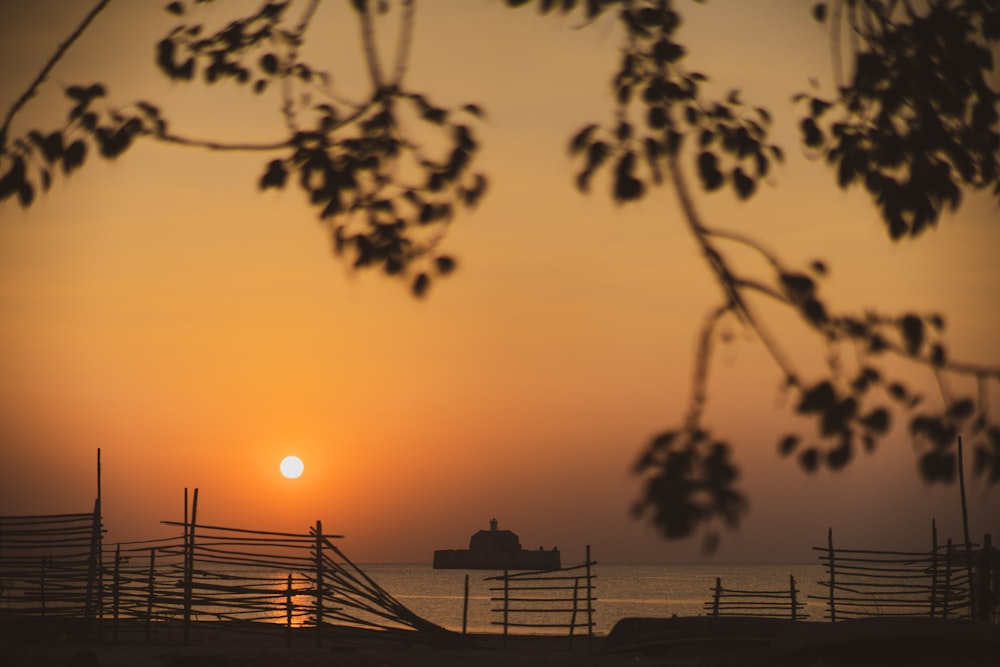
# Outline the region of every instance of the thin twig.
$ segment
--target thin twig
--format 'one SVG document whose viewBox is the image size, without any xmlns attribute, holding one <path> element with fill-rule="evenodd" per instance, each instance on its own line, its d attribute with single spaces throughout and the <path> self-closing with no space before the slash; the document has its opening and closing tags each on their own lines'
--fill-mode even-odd
<svg viewBox="0 0 1000 667">
<path fill-rule="evenodd" d="M 164 142 L 174 144 L 220 151 L 273 151 L 292 146 L 293 142 L 289 139 L 268 143 L 231 143 L 189 138 L 165 132 L 161 133 L 144 130 L 141 133 Z"/>
<path fill-rule="evenodd" d="M 831 30 L 831 47 L 834 71 L 834 81 L 838 91 L 846 85 L 843 78 L 843 69 L 841 45 L 841 36 L 840 32 L 842 19 L 843 0 L 836 0 L 832 13 L 831 18 L 832 25 Z"/>
<path fill-rule="evenodd" d="M 374 89 L 378 91 L 382 89 L 383 83 L 377 48 L 375 41 L 374 28 L 370 10 L 367 3 L 359 11 L 363 46 L 367 65 Z"/>
<path fill-rule="evenodd" d="M 319 0 L 311 0 L 293 34 L 294 40 L 286 56 L 282 74 L 282 94 L 283 98 L 282 113 L 285 118 L 286 127 L 293 132 L 299 131 L 296 121 L 292 93 L 292 86 L 291 69 L 294 65 L 303 36 L 311 21 L 318 6 Z"/>
<path fill-rule="evenodd" d="M 397 47 L 396 60 L 392 84 L 398 87 L 401 83 L 406 71 L 412 46 L 413 30 L 415 19 L 416 0 L 403 0 L 403 4 L 399 41 Z"/>
<path fill-rule="evenodd" d="M 695 208 L 675 153 L 669 153 L 667 160 L 670 173 L 689 227 L 702 249 L 719 283 L 736 313 L 757 335 L 775 362 L 789 379 L 793 380 L 797 375 L 781 349 L 759 322 L 739 291 L 739 283 L 718 251 L 711 243 L 709 239 L 710 232 L 702 223 Z"/>
<path fill-rule="evenodd" d="M 695 357 L 695 366 L 692 381 L 692 391 L 687 415 L 685 419 L 685 426 L 687 430 L 693 432 L 697 430 L 706 399 L 707 392 L 708 368 L 711 355 L 713 336 L 715 328 L 725 313 L 733 309 L 732 304 L 728 303 L 715 309 L 707 316 L 700 332 L 698 345 Z"/>
<path fill-rule="evenodd" d="M 767 249 L 757 241 L 737 232 L 712 228 L 703 227 L 704 232 L 708 235 L 718 238 L 736 242 L 746 246 L 756 251 L 761 255 L 780 273 L 784 273 L 785 269 L 776 254 Z"/>
<path fill-rule="evenodd" d="M 104 10 L 111 0 L 99 0 L 79 25 L 64 42 L 60 44 L 56 51 L 43 67 L 41 71 L 25 92 L 17 100 L 8 111 L 0 130 L 0 151 L 5 151 L 7 134 L 10 125 L 14 117 L 36 93 L 38 88 L 44 81 L 53 68 L 97 16 L 100 12 Z"/>
</svg>

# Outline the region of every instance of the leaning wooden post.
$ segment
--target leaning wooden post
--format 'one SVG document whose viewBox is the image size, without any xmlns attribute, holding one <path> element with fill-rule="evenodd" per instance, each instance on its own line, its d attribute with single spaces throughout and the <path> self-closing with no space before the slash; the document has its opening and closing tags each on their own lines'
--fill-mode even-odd
<svg viewBox="0 0 1000 667">
<path fill-rule="evenodd" d="M 469 575 L 466 573 L 464 584 L 464 593 L 462 625 L 462 633 L 463 635 L 467 634 L 468 604 L 469 604 Z"/>
<path fill-rule="evenodd" d="M 95 501 L 91 528 L 90 551 L 88 562 L 88 572 L 85 596 L 85 606 L 84 615 L 88 620 L 100 615 L 95 611 L 102 606 L 101 598 L 102 592 L 102 569 L 101 522 L 101 500 L 99 496 Z"/>
<path fill-rule="evenodd" d="M 503 618 L 503 645 L 505 649 L 507 647 L 508 627 L 509 603 L 509 571 L 505 567 L 503 576 L 504 580 Z"/>
<path fill-rule="evenodd" d="M 587 611 L 588 633 L 588 650 L 592 650 L 592 642 L 594 625 L 593 618 L 593 599 L 592 595 L 593 585 L 593 576 L 591 567 L 592 565 L 590 544 L 586 545 L 586 571 L 587 593 Z"/>
<path fill-rule="evenodd" d="M 789 575 L 790 583 L 791 614 L 792 621 L 797 621 L 797 594 L 794 575 Z"/>
<path fill-rule="evenodd" d="M 187 496 L 185 492 L 185 530 L 186 540 L 184 576 L 184 624 L 183 635 L 185 644 L 190 643 L 190 624 L 192 612 L 194 560 L 196 519 L 199 489 L 195 487 L 192 500 L 190 518 L 190 523 L 187 522 Z"/>
<path fill-rule="evenodd" d="M 290 572 L 287 576 L 287 581 L 285 601 L 286 611 L 286 648 L 291 648 L 292 644 L 292 628 L 293 606 L 292 598 L 293 586 L 293 580 L 292 575 Z"/>
<path fill-rule="evenodd" d="M 722 587 L 721 584 L 721 578 L 717 576 L 715 583 L 715 587 L 713 597 L 713 606 L 712 617 L 718 617 L 719 613 L 720 600 Z"/>
<path fill-rule="evenodd" d="M 322 525 L 321 521 L 317 520 L 315 528 L 315 575 L 316 579 L 315 602 L 316 646 L 321 648 L 322 642 L 323 619 L 324 613 L 323 603 L 324 591 L 324 574 L 323 545 Z"/>
<path fill-rule="evenodd" d="M 977 619 L 977 610 L 975 584 L 973 575 L 972 558 L 972 548 L 969 529 L 964 473 L 963 450 L 962 439 L 959 435 L 957 453 L 963 527 L 966 555 L 966 567 L 968 582 L 970 618 Z"/>
<path fill-rule="evenodd" d="M 951 580 L 951 576 L 953 557 L 952 541 L 949 537 L 947 541 L 946 552 L 945 587 L 945 594 L 943 614 L 943 618 L 948 618 L 949 614 L 952 596 Z"/>
<path fill-rule="evenodd" d="M 579 577 L 575 577 L 574 580 L 572 607 L 569 632 L 569 647 L 571 651 L 573 647 L 573 639 L 575 630 L 577 614 L 578 599 Z"/>
<path fill-rule="evenodd" d="M 835 554 L 833 545 L 832 530 L 832 526 L 828 530 L 828 546 L 829 596 L 829 609 L 831 622 L 836 622 L 835 599 Z"/>
<path fill-rule="evenodd" d="M 147 605 L 146 610 L 145 639 L 147 644 L 151 641 L 151 633 L 152 613 L 154 598 L 155 557 L 156 549 L 151 547 L 150 551 L 149 568 L 147 587 Z"/>
<path fill-rule="evenodd" d="M 120 551 L 120 544 L 116 544 L 114 563 L 113 576 L 112 603 L 113 618 L 112 633 L 112 642 L 117 645 L 118 639 L 119 607 L 120 601 L 120 564 L 121 560 Z"/>
<path fill-rule="evenodd" d="M 40 563 L 40 585 L 39 594 L 41 607 L 42 629 L 43 637 L 46 633 L 46 576 L 45 559 L 43 558 Z"/>
<path fill-rule="evenodd" d="M 986 623 L 990 622 L 995 600 L 991 591 L 992 571 L 992 539 L 990 533 L 985 533 L 981 548 L 979 562 L 977 566 L 977 584 L 979 588 L 977 598 L 979 602 L 978 609 L 978 616 L 976 620 Z"/>
<path fill-rule="evenodd" d="M 937 614 L 938 563 L 937 552 L 937 539 L 936 520 L 932 518 L 932 536 L 931 565 L 931 580 L 930 603 L 930 615 L 933 619 Z"/>
</svg>

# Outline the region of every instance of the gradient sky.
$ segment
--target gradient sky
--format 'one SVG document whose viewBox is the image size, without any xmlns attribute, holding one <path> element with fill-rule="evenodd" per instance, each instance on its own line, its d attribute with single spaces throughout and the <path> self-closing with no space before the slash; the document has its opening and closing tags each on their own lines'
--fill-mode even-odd
<svg viewBox="0 0 1000 667">
<path fill-rule="evenodd" d="M 343 548 L 355 561 L 429 561 L 433 549 L 461 547 L 494 516 L 530 548 L 560 546 L 565 563 L 582 560 L 585 543 L 599 561 L 689 561 L 698 557 L 699 540 L 668 543 L 627 513 L 640 488 L 628 470 L 648 437 L 680 422 L 686 407 L 696 333 L 704 314 L 719 302 L 718 288 L 695 251 L 671 192 L 663 188 L 632 207 L 614 206 L 603 179 L 586 198 L 576 192 L 565 142 L 580 125 L 610 118 L 609 81 L 621 37 L 610 20 L 576 31 L 572 21 L 506 9 L 499 0 L 430 0 L 421 3 L 408 83 L 445 105 L 476 102 L 487 110 L 479 165 L 492 184 L 481 208 L 457 218 L 443 247 L 460 260 L 459 270 L 418 302 L 399 283 L 375 275 L 353 274 L 333 256 L 328 237 L 297 189 L 259 193 L 255 185 L 270 155 L 218 153 L 141 143 L 115 162 L 90 161 L 25 212 L 10 200 L 0 207 L 0 515 L 87 511 L 95 498 L 95 450 L 103 448 L 106 537 L 111 542 L 164 536 L 160 520 L 181 518 L 184 487 L 200 487 L 199 519 L 217 525 L 301 531 L 316 520 L 347 537 Z M 793 94 L 831 73 L 825 36 L 799 0 L 713 0 L 706 6 L 683 2 L 689 68 L 707 72 L 722 91 L 738 86 L 748 102 L 771 108 L 788 160 L 756 197 L 742 205 L 727 193 L 697 199 L 707 222 L 758 236 L 793 265 L 822 257 L 833 271 L 824 289 L 834 310 L 939 311 L 947 317 L 953 357 L 1000 365 L 1000 228 L 995 203 L 977 196 L 916 241 L 892 244 L 864 193 L 837 189 L 833 174 L 798 149 Z M 780 375 L 757 342 L 739 332 L 716 356 L 707 419 L 716 434 L 733 441 L 752 509 L 739 532 L 724 534 L 719 561 L 808 561 L 831 525 L 842 547 L 926 548 L 933 516 L 943 537 L 961 538 L 958 487 L 924 487 L 901 422 L 876 453 L 859 457 L 846 472 L 808 476 L 775 454 L 777 438 L 795 426 L 780 402 Z M 102 81 L 116 101 L 156 101 L 180 134 L 238 140 L 280 138 L 279 97 L 253 98 L 235 87 L 171 84 L 153 66 L 153 45 L 176 22 L 155 3 L 112 2 L 18 119 L 13 131 L 53 128 L 66 111 L 62 86 Z M 0 107 L 6 110 L 86 12 L 88 2 L 39 0 L 0 7 Z M 348 11 L 326 7 L 317 16 L 313 58 L 330 66 L 338 85 L 364 92 L 356 28 Z M 824 348 L 787 318 L 765 310 L 803 368 L 819 369 Z M 1000 495 L 973 481 L 969 495 L 973 534 L 1000 533 Z M 277 466 L 286 453 L 300 455 L 307 469 L 298 480 L 283 480 Z M 232 3 L 213 3 L 204 16 L 226 18 Z"/>
</svg>

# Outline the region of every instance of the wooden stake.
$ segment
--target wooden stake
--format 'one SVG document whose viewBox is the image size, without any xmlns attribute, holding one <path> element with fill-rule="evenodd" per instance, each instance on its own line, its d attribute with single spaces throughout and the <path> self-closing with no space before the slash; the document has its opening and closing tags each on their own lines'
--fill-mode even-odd
<svg viewBox="0 0 1000 667">
<path fill-rule="evenodd" d="M 291 648 L 292 644 L 292 625 L 293 607 L 292 596 L 293 588 L 292 583 L 293 581 L 291 572 L 287 575 L 286 598 L 286 648 Z"/>
<path fill-rule="evenodd" d="M 152 611 L 154 599 L 154 585 L 155 557 L 156 549 L 151 547 L 150 551 L 149 568 L 147 590 L 147 606 L 146 613 L 145 636 L 147 645 L 151 639 L 151 631 Z"/>
<path fill-rule="evenodd" d="M 464 636 L 467 632 L 468 606 L 469 602 L 469 575 L 465 574 L 464 591 L 463 614 L 462 629 L 462 633 Z"/>
<path fill-rule="evenodd" d="M 937 539 L 936 520 L 932 518 L 932 546 L 931 557 L 932 561 L 931 568 L 931 586 L 930 609 L 930 615 L 933 619 L 937 613 L 938 564 L 937 553 Z"/>
<path fill-rule="evenodd" d="M 797 593 L 795 583 L 794 575 L 789 575 L 790 583 L 791 612 L 791 619 L 796 622 L 797 619 Z"/>
<path fill-rule="evenodd" d="M 970 618 L 975 619 L 977 615 L 976 594 L 972 563 L 972 549 L 969 528 L 964 472 L 963 449 L 962 438 L 958 436 L 958 466 L 963 526 L 966 555 L 966 566 L 968 581 L 969 596 Z"/>
<path fill-rule="evenodd" d="M 713 600 L 713 606 L 712 617 L 719 617 L 719 613 L 720 599 L 722 590 L 721 581 L 721 577 L 716 578 Z"/>
<path fill-rule="evenodd" d="M 503 617 L 503 643 L 505 650 L 507 646 L 509 608 L 509 573 L 506 568 L 504 571 L 504 594 Z"/>
<path fill-rule="evenodd" d="M 592 564 L 591 557 L 591 548 L 588 543 L 585 550 L 586 564 L 587 600 L 588 643 L 588 650 L 592 650 L 592 643 L 594 626 L 593 617 L 593 598 L 592 594 L 593 586 L 593 577 L 591 568 Z"/>
<path fill-rule="evenodd" d="M 835 574 L 834 551 L 832 533 L 832 526 L 828 530 L 828 556 L 829 584 L 829 600 L 830 622 L 836 622 L 835 597 Z"/>
<path fill-rule="evenodd" d="M 322 642 L 323 619 L 324 611 L 323 607 L 324 573 L 323 544 L 322 525 L 321 521 L 317 520 L 315 528 L 315 567 L 316 585 L 315 612 L 316 634 L 316 646 L 321 648 Z"/>
<path fill-rule="evenodd" d="M 572 610 L 569 631 L 569 647 L 571 651 L 573 647 L 573 639 L 575 630 L 578 604 L 578 599 L 579 577 L 574 579 L 574 581 L 572 604 Z"/>
<path fill-rule="evenodd" d="M 113 602 L 113 610 L 112 642 L 117 644 L 118 638 L 119 605 L 120 603 L 120 564 L 121 560 L 120 549 L 120 545 L 116 545 L 113 574 L 113 586 L 112 590 Z"/>
</svg>

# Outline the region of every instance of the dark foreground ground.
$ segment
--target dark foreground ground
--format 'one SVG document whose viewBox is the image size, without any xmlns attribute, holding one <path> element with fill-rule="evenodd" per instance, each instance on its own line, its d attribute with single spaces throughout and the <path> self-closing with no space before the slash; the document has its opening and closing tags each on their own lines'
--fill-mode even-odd
<svg viewBox="0 0 1000 667">
<path fill-rule="evenodd" d="M 281 628 L 207 622 L 194 624 L 185 643 L 180 625 L 159 625 L 147 644 L 144 625 L 119 626 L 116 638 L 107 624 L 95 634 L 94 628 L 48 623 L 43 634 L 35 621 L 0 616 L 0 667 L 315 667 L 443 667 L 470 665 L 489 667 L 524 666 L 559 666 L 766 667 L 929 666 L 1000 667 L 1000 627 L 937 619 L 871 619 L 830 624 L 751 619 L 676 618 L 670 619 L 625 619 L 606 637 L 575 637 L 571 648 L 568 637 L 516 636 L 504 641 L 500 635 L 476 635 L 430 644 L 407 637 L 364 631 L 330 630 L 317 647 L 314 629 L 294 630 L 290 638 Z"/>
</svg>

